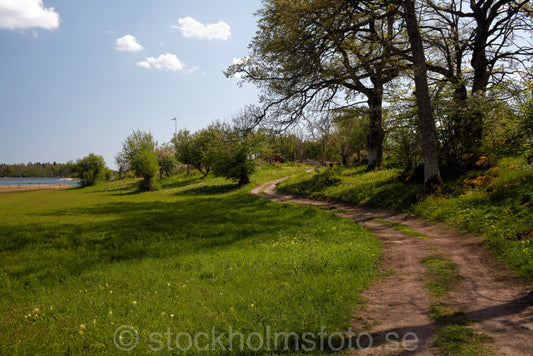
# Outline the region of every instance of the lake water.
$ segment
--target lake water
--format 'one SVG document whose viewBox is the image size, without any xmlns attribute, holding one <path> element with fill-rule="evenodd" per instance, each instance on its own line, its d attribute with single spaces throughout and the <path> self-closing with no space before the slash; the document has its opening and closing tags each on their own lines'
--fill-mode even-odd
<svg viewBox="0 0 533 356">
<path fill-rule="evenodd" d="M 0 178 L 0 186 L 7 186 L 30 185 L 53 185 L 64 184 L 68 185 L 75 186 L 79 185 L 79 180 L 64 180 L 64 178 Z"/>
</svg>

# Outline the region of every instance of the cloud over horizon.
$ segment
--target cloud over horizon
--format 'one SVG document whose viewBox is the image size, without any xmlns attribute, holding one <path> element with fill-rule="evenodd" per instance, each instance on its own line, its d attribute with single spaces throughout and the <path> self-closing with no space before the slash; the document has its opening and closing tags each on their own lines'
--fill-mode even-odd
<svg viewBox="0 0 533 356">
<path fill-rule="evenodd" d="M 139 44 L 134 36 L 130 35 L 126 35 L 116 40 L 116 45 L 115 49 L 119 51 L 134 52 L 142 51 L 143 47 Z"/>
<path fill-rule="evenodd" d="M 179 25 L 172 25 L 171 27 L 178 30 L 182 31 L 183 36 L 189 38 L 211 39 L 228 40 L 231 36 L 230 26 L 226 23 L 222 21 L 217 22 L 219 23 L 209 24 L 205 25 L 201 23 L 193 18 L 188 17 L 178 19 Z"/>
<path fill-rule="evenodd" d="M 0 0 L 0 28 L 12 30 L 16 29 L 41 28 L 51 30 L 59 28 L 60 17 L 53 7 L 45 8 L 42 0 Z"/>
<path fill-rule="evenodd" d="M 153 57 L 149 57 L 142 61 L 136 63 L 136 65 L 145 68 L 150 69 L 155 68 L 153 69 L 176 71 L 180 71 L 184 69 L 185 65 L 179 60 L 175 54 L 168 53 L 162 54 L 157 58 Z"/>
</svg>

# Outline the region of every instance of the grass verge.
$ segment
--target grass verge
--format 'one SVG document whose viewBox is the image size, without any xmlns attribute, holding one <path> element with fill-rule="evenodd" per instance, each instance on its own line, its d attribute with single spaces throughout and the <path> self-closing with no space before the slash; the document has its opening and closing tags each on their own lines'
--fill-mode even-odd
<svg viewBox="0 0 533 356">
<path fill-rule="evenodd" d="M 400 171 L 396 169 L 384 169 L 366 173 L 363 167 L 326 170 L 316 174 L 302 173 L 279 184 L 279 189 L 290 193 L 351 203 L 356 205 L 374 207 L 383 207 L 403 211 L 408 211 L 429 219 L 449 223 L 465 231 L 480 233 L 485 237 L 492 251 L 523 278 L 533 282 L 533 193 L 533 168 L 524 157 L 500 159 L 494 167 L 485 172 L 473 172 L 455 181 L 448 181 L 446 190 L 424 197 L 422 185 L 402 184 L 398 179 Z"/>
<path fill-rule="evenodd" d="M 390 227 L 409 236 L 427 240 L 429 237 L 422 233 L 412 229 L 407 226 L 403 224 L 393 222 L 385 219 L 377 218 L 375 218 L 371 219 L 379 223 Z"/>
<path fill-rule="evenodd" d="M 432 296 L 432 302 L 429 315 L 435 322 L 441 326 L 436 333 L 434 343 L 436 350 L 439 355 L 454 355 L 462 356 L 495 355 L 485 344 L 491 339 L 483 334 L 476 333 L 468 324 L 463 311 L 456 310 L 444 301 L 447 293 L 451 291 L 454 287 L 461 279 L 456 265 L 450 260 L 444 256 L 437 255 L 426 258 L 420 262 L 426 266 L 427 281 L 426 286 Z"/>
<path fill-rule="evenodd" d="M 0 354 L 124 354 L 116 346 L 115 341 L 129 343 L 132 338 L 113 339 L 119 326 L 132 326 L 138 333 L 138 342 L 132 354 L 147 354 L 161 346 L 161 355 L 178 352 L 176 337 L 181 333 L 200 336 L 200 346 L 215 344 L 214 354 L 222 354 L 231 342 L 227 331 L 241 332 L 245 337 L 257 333 L 269 339 L 270 349 L 283 347 L 284 339 L 274 340 L 274 332 L 290 333 L 301 338 L 305 332 L 318 334 L 324 326 L 327 333 L 342 332 L 348 328 L 350 315 L 358 300 L 358 293 L 374 278 L 381 247 L 373 235 L 351 221 L 310 208 L 277 204 L 248 194 L 254 183 L 282 177 L 299 171 L 279 168 L 258 171 L 251 185 L 240 187 L 218 178 L 201 179 L 197 176 L 179 176 L 163 180 L 161 191 L 137 194 L 135 181 L 122 181 L 84 189 L 6 193 L 0 196 L 0 336 Z M 291 340 L 288 344 L 295 352 L 297 345 Z M 180 346 L 187 345 L 187 338 L 181 338 Z M 201 353 L 193 347 L 188 354 Z M 213 329 L 220 341 L 213 341 Z"/>
</svg>

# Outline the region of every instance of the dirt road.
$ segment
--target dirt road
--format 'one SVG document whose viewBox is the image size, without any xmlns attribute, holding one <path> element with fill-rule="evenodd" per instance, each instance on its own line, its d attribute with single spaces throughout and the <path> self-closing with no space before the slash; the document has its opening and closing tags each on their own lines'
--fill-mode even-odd
<svg viewBox="0 0 533 356">
<path fill-rule="evenodd" d="M 335 214 L 352 219 L 374 232 L 384 245 L 384 257 L 381 269 L 388 272 L 362 294 L 367 300 L 364 310 L 352 318 L 352 330 L 364 331 L 369 329 L 374 341 L 374 347 L 354 354 L 359 355 L 391 355 L 391 344 L 386 335 L 397 334 L 400 340 L 405 336 L 408 341 L 415 334 L 419 341 L 407 347 L 412 350 L 400 354 L 433 355 L 433 337 L 439 326 L 428 317 L 431 297 L 426 287 L 425 267 L 419 261 L 435 254 L 446 256 L 457 265 L 461 279 L 458 286 L 448 294 L 446 302 L 455 308 L 462 310 L 475 331 L 489 336 L 494 341 L 488 344 L 496 355 L 533 356 L 533 293 L 529 293 L 533 287 L 519 280 L 488 252 L 481 238 L 470 234 L 460 233 L 447 226 L 428 222 L 414 216 L 383 210 L 361 208 L 343 204 L 308 199 L 277 192 L 274 187 L 281 179 L 258 185 L 252 190 L 253 194 L 281 203 L 334 207 Z M 380 222 L 376 218 L 402 224 L 429 237 L 424 239 L 406 235 Z"/>
</svg>

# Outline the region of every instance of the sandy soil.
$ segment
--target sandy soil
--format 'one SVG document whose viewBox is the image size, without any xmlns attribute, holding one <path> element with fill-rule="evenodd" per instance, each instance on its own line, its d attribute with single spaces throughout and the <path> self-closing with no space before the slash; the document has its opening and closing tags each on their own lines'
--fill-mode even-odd
<svg viewBox="0 0 533 356">
<path fill-rule="evenodd" d="M 72 186 L 71 185 L 65 184 L 40 184 L 42 185 L 34 184 L 30 185 L 22 185 L 18 186 L 16 185 L 4 186 L 0 186 L 0 192 L 20 191 L 25 190 L 33 190 L 54 189 L 68 188 Z"/>
<path fill-rule="evenodd" d="M 400 354 L 433 355 L 432 349 L 433 335 L 438 328 L 428 317 L 430 298 L 425 287 L 425 268 L 420 262 L 423 258 L 436 254 L 448 256 L 458 267 L 462 280 L 449 296 L 447 302 L 464 312 L 475 330 L 491 337 L 495 341 L 488 346 L 498 355 L 533 356 L 533 293 L 528 293 L 533 287 L 520 280 L 490 254 L 479 236 L 461 233 L 447 226 L 428 222 L 412 215 L 401 214 L 385 210 L 360 208 L 348 205 L 308 199 L 277 192 L 274 187 L 282 178 L 274 181 L 261 184 L 253 189 L 252 193 L 277 202 L 334 207 L 343 211 L 335 214 L 354 220 L 375 233 L 384 243 L 384 259 L 381 268 L 387 273 L 363 293 L 367 301 L 363 311 L 355 313 L 352 319 L 352 327 L 355 332 L 369 331 L 374 341 L 372 348 L 354 353 L 354 355 L 391 355 Z M 373 220 L 379 218 L 403 224 L 426 235 L 429 239 L 411 237 Z M 392 333 L 396 333 L 400 339 L 410 340 L 413 332 L 419 340 L 405 345 L 412 351 L 394 352 L 398 345 L 385 340 Z"/>
</svg>

